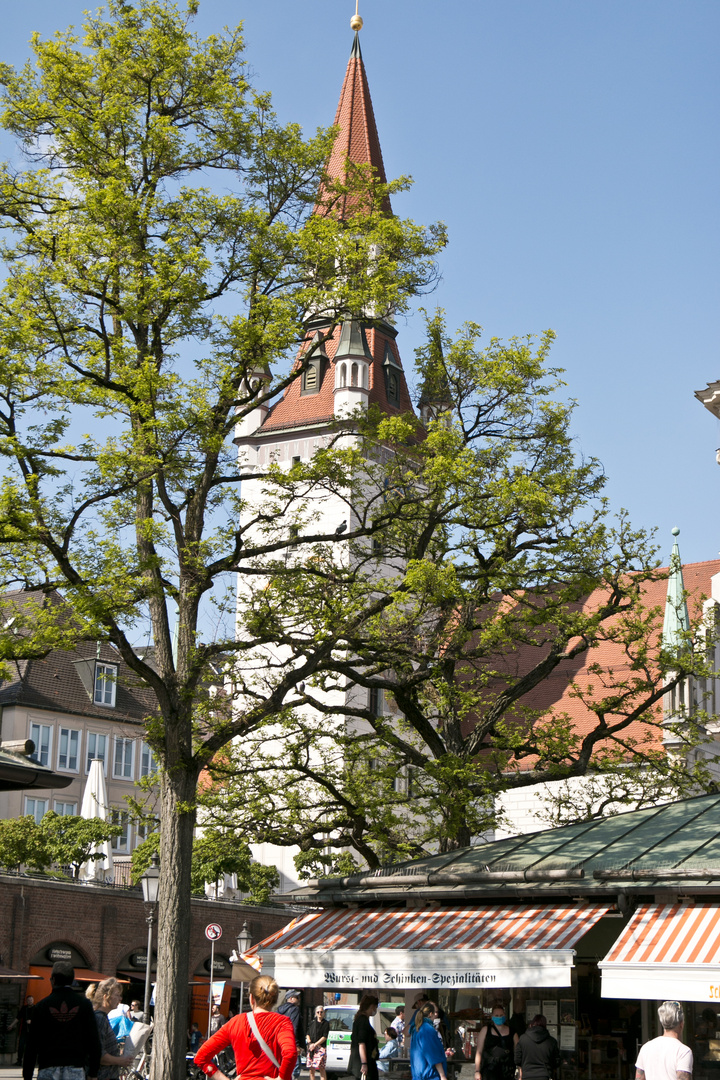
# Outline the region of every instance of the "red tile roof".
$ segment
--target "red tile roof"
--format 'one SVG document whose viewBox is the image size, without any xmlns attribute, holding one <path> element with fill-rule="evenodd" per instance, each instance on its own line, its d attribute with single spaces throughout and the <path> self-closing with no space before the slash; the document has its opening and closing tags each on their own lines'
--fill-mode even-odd
<svg viewBox="0 0 720 1080">
<path fill-rule="evenodd" d="M 270 411 L 264 424 L 257 434 L 327 422 L 334 416 L 335 354 L 338 346 L 341 330 L 339 325 L 326 344 L 325 350 L 328 360 L 323 366 L 322 379 L 319 390 L 316 394 L 301 395 L 301 379 L 296 379 L 288 386 L 283 397 Z M 365 333 L 373 359 L 369 374 L 369 404 L 377 404 L 383 412 L 393 415 L 414 411 L 404 374 L 400 374 L 399 406 L 392 405 L 387 399 L 383 366 L 387 345 L 401 368 L 401 363 L 396 343 L 391 334 L 373 327 L 366 327 Z M 314 336 L 313 332 L 309 333 L 304 349 Z M 296 367 L 300 364 L 299 358 Z"/>
<path fill-rule="evenodd" d="M 326 171 L 332 179 L 344 180 L 348 157 L 353 163 L 371 165 L 380 181 L 387 182 L 372 104 L 358 38 L 356 34 L 340 96 L 334 123 L 339 129 Z M 282 398 L 269 412 L 258 434 L 311 426 L 330 421 L 334 415 L 334 358 L 341 332 L 339 325 L 325 347 L 329 362 L 324 363 L 319 391 L 314 394 L 301 395 L 301 380 L 296 378 L 287 389 Z M 400 373 L 399 406 L 393 405 L 387 400 L 383 363 L 388 345 L 400 368 L 401 362 L 393 334 L 368 326 L 366 335 L 373 358 L 369 378 L 369 404 L 375 404 L 390 414 L 405 413 L 413 409 L 404 374 Z M 314 335 L 310 332 L 300 351 L 295 370 L 300 365 L 300 358 Z M 342 217 L 350 208 L 350 200 L 343 200 L 339 210 Z M 383 205 L 387 213 L 392 212 L 388 198 Z M 319 208 L 324 197 L 321 190 L 319 197 Z"/>
<path fill-rule="evenodd" d="M 582 692 L 593 686 L 595 701 L 603 696 L 600 675 L 590 669 L 597 664 L 606 674 L 609 688 L 632 675 L 628 658 L 622 645 L 612 640 L 604 640 L 596 647 L 572 661 L 561 664 L 545 679 L 518 702 L 522 707 L 540 711 L 548 716 L 568 714 L 577 735 L 582 738 L 597 727 L 597 717 L 577 695 L 576 687 Z M 696 622 L 701 613 L 703 600 L 711 595 L 711 577 L 720 572 L 720 559 L 682 565 L 691 621 Z M 547 647 L 524 646 L 513 652 L 506 651 L 499 660 L 498 670 L 506 670 L 514 676 L 531 670 L 547 652 Z M 646 583 L 642 591 L 642 602 L 646 610 L 659 608 L 661 613 L 650 651 L 659 644 L 667 590 L 667 579 Z M 623 730 L 623 737 L 642 741 L 648 749 L 659 749 L 662 745 L 662 733 L 657 729 L 653 730 L 641 723 L 636 723 Z M 597 606 L 601 598 L 599 591 L 592 593 L 581 606 L 586 612 Z M 608 713 L 607 718 L 610 727 L 621 721 L 621 716 Z M 522 762 L 522 770 L 534 767 L 534 759 L 527 757 Z M 662 709 L 659 703 L 656 707 L 659 717 Z M 469 719 L 467 724 L 469 730 L 474 722 Z M 606 633 L 611 627 L 606 623 Z"/>
</svg>

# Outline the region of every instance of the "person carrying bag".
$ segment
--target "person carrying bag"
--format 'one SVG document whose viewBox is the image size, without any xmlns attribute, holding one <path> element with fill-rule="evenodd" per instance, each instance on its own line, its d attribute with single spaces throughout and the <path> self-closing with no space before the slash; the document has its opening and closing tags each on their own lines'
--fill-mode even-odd
<svg viewBox="0 0 720 1080">
<path fill-rule="evenodd" d="M 475 1080 L 512 1080 L 515 1068 L 514 1057 L 514 1037 L 507 1022 L 506 1011 L 502 1001 L 493 1006 L 490 1023 L 480 1032 L 475 1061 Z"/>
<path fill-rule="evenodd" d="M 226 1023 L 200 1047 L 193 1061 L 209 1077 L 221 1080 L 229 1080 L 213 1059 L 228 1046 L 233 1046 L 238 1076 L 245 1080 L 290 1080 L 297 1060 L 297 1051 L 293 1024 L 289 1017 L 270 1011 L 277 1001 L 279 990 L 277 982 L 269 976 L 257 976 L 250 984 L 249 995 L 252 1012 L 237 1015 Z"/>
</svg>

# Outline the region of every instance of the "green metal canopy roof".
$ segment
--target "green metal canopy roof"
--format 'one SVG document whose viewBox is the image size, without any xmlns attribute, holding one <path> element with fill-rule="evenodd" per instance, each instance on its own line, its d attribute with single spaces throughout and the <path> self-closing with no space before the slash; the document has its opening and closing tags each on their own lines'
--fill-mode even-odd
<svg viewBox="0 0 720 1080">
<path fill-rule="evenodd" d="M 508 888 L 518 895 L 547 894 L 578 895 L 614 892 L 629 885 L 635 893 L 692 884 L 693 891 L 720 892 L 720 794 L 711 794 L 609 817 L 482 844 L 349 877 L 315 881 L 288 896 L 289 901 L 317 904 L 392 901 L 421 894 L 424 899 L 462 900 L 470 896 L 508 895 Z"/>
</svg>

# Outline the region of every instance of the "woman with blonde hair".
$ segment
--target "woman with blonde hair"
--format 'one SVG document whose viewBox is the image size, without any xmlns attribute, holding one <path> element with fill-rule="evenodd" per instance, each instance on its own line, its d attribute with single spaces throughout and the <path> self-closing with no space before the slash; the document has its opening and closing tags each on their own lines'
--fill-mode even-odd
<svg viewBox="0 0 720 1080">
<path fill-rule="evenodd" d="M 236 1062 L 237 1076 L 245 1080 L 290 1080 L 297 1060 L 297 1052 L 294 1028 L 290 1018 L 272 1011 L 278 999 L 279 987 L 273 977 L 260 975 L 252 980 L 249 990 L 251 1012 L 239 1014 L 229 1020 L 201 1046 L 193 1061 L 207 1076 L 220 1080 L 229 1080 L 212 1059 L 228 1046 L 232 1046 Z"/>
<path fill-rule="evenodd" d="M 122 986 L 116 978 L 108 978 L 98 984 L 94 994 L 93 1003 L 102 1052 L 98 1074 L 98 1080 L 118 1080 L 121 1066 L 128 1065 L 133 1058 L 133 1054 L 121 1055 L 116 1037 L 109 1022 L 107 1014 L 118 1006 L 122 997 Z"/>
</svg>

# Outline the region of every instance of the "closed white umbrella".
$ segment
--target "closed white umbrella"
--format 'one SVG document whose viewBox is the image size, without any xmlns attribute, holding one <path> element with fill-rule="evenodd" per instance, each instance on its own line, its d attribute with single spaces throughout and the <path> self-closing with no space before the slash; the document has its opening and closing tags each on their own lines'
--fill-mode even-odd
<svg viewBox="0 0 720 1080">
<path fill-rule="evenodd" d="M 81 815 L 84 819 L 99 818 L 105 821 L 109 819 L 108 799 L 103 766 L 103 762 L 96 757 L 91 763 L 82 802 Z M 95 847 L 93 854 L 100 852 L 103 858 L 89 860 L 81 866 L 79 877 L 84 881 L 103 881 L 112 880 L 114 875 L 112 850 L 110 840 Z"/>
</svg>

